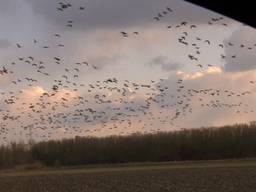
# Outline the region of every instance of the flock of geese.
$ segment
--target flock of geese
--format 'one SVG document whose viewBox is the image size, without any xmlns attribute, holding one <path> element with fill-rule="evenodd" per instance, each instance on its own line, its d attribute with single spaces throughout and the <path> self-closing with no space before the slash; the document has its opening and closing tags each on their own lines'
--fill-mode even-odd
<svg viewBox="0 0 256 192">
<path fill-rule="evenodd" d="M 190 88 L 184 79 L 177 79 L 174 89 L 168 85 L 164 79 L 152 80 L 147 83 L 135 82 L 129 79 L 121 80 L 115 77 L 111 77 L 101 81 L 97 81 L 93 83 L 81 82 L 79 78 L 88 72 L 101 70 L 97 64 L 84 61 L 73 63 L 66 67 L 64 57 L 53 57 L 50 62 L 39 59 L 35 56 L 28 55 L 16 58 L 11 62 L 0 67 L 0 79 L 7 78 L 10 84 L 8 90 L 0 91 L 0 140 L 8 143 L 10 135 L 23 138 L 45 140 L 51 139 L 53 135 L 69 136 L 80 135 L 90 135 L 105 134 L 109 132 L 122 135 L 139 132 L 144 133 L 154 133 L 162 130 L 160 126 L 173 127 L 179 127 L 177 120 L 185 118 L 195 110 L 193 104 L 195 100 L 208 110 L 212 109 L 219 110 L 224 108 L 232 110 L 236 113 L 255 113 L 250 105 L 242 99 L 255 93 L 249 90 L 237 92 L 231 90 L 210 88 L 202 89 Z M 198 36 L 194 40 L 190 36 L 190 32 L 199 26 L 183 20 L 180 24 L 163 26 L 167 30 L 179 29 L 180 33 L 177 43 L 194 51 L 186 56 L 200 71 L 214 66 L 210 64 L 205 65 L 200 62 L 201 47 L 208 46 L 223 49 L 230 46 L 252 51 L 256 48 L 256 44 L 252 46 L 230 42 L 226 44 L 213 42 L 209 39 L 204 39 Z M 83 5 L 76 6 L 69 1 L 56 3 L 56 11 L 62 14 L 67 10 L 72 8 L 86 12 L 87 7 Z M 151 18 L 155 22 L 160 22 L 165 17 L 176 13 L 168 6 Z M 228 27 L 224 17 L 210 18 L 207 24 L 212 25 L 218 24 L 224 27 Z M 120 31 L 120 36 L 128 40 L 131 35 L 139 36 L 144 34 L 137 31 L 130 32 Z M 62 74 L 58 77 L 52 75 L 48 63 L 58 66 Z M 36 98 L 22 98 L 22 95 L 26 95 L 26 89 L 35 90 L 38 94 Z M 57 48 L 66 47 L 61 42 L 62 34 L 53 32 L 52 37 L 58 39 Z M 33 43 L 44 49 L 52 49 L 50 45 L 41 45 L 38 39 L 32 39 Z M 18 66 L 24 66 L 28 71 L 26 76 L 19 76 Z M 51 82 L 49 89 L 45 90 L 39 88 L 47 81 Z M 71 28 L 75 25 L 75 21 L 69 19 L 66 23 L 66 27 Z M 16 49 L 26 49 L 27 47 L 21 43 L 16 43 Z M 256 81 L 251 80 L 248 84 L 256 87 Z M 228 102 L 232 98 L 236 98 L 237 103 Z M 221 54 L 220 58 L 225 60 L 226 56 Z M 236 59 L 238 55 L 233 55 L 231 59 Z M 87 92 L 80 95 L 81 90 Z"/>
</svg>

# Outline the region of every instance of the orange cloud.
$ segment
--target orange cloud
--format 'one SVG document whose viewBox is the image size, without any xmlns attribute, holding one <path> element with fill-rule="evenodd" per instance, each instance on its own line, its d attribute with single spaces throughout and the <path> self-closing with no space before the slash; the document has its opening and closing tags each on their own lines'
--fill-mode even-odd
<svg viewBox="0 0 256 192">
<path fill-rule="evenodd" d="M 200 72 L 184 72 L 179 70 L 176 74 L 177 76 L 181 76 L 183 79 L 188 80 L 198 79 L 204 77 L 208 75 L 217 74 L 222 74 L 223 72 L 223 70 L 219 67 L 209 67 L 206 71 Z"/>
</svg>

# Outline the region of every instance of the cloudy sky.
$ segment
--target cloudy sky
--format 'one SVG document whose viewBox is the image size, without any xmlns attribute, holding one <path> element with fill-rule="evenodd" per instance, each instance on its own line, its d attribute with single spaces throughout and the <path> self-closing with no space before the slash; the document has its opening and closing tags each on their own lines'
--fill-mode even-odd
<svg viewBox="0 0 256 192">
<path fill-rule="evenodd" d="M 133 134 L 137 132 L 144 133 L 210 126 L 217 126 L 238 123 L 245 123 L 255 120 L 256 110 L 256 34 L 255 29 L 223 16 L 180 0 L 80 0 L 65 0 L 61 1 L 51 0 L 0 0 L 0 22 L 1 26 L 0 37 L 0 136 L 2 143 L 32 139 L 40 140 L 89 135 L 97 136 Z"/>
</svg>

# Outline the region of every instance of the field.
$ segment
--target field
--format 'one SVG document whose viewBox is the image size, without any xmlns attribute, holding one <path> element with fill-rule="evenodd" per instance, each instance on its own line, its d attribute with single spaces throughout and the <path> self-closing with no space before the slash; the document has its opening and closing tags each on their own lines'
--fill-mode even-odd
<svg viewBox="0 0 256 192">
<path fill-rule="evenodd" d="M 172 191 L 173 192 L 201 192 L 205 191 L 210 192 L 251 192 L 256 191 L 256 160 L 230 161 L 188 162 L 177 163 L 131 164 L 110 166 L 110 165 L 94 167 L 72 168 L 71 169 L 65 168 L 57 170 L 42 170 L 21 172 L 13 171 L 0 172 L 0 191 L 4 192 L 88 192 L 156 192 Z"/>
</svg>

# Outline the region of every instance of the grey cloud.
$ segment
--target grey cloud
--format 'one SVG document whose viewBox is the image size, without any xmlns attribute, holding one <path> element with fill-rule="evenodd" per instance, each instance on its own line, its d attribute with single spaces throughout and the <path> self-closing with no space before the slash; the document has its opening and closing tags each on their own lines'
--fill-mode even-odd
<svg viewBox="0 0 256 192">
<path fill-rule="evenodd" d="M 184 92 L 178 92 L 176 91 L 179 85 L 177 85 L 176 81 L 182 77 L 171 73 L 168 79 L 166 79 L 157 83 L 162 87 L 168 87 L 168 89 L 164 98 L 168 104 L 173 104 L 181 99 L 184 101 L 183 106 L 189 104 L 192 109 L 192 113 L 186 112 L 186 116 L 180 118 L 176 120 L 177 124 L 187 128 L 207 126 L 218 126 L 227 124 L 231 124 L 241 122 L 247 122 L 252 121 L 255 116 L 255 112 L 250 113 L 236 116 L 236 110 L 245 111 L 253 111 L 254 106 L 251 104 L 255 102 L 255 96 L 254 94 L 243 97 L 229 97 L 225 94 L 225 90 L 229 90 L 236 93 L 240 93 L 244 90 L 250 90 L 249 80 L 253 78 L 255 72 L 251 71 L 242 73 L 241 77 L 235 78 L 234 73 L 213 74 L 209 74 L 205 76 L 199 78 L 191 79 L 184 79 L 183 82 L 186 91 L 187 89 L 200 90 L 209 89 L 216 90 L 216 89 L 220 90 L 220 95 L 211 96 L 199 93 L 200 94 L 193 93 L 193 95 L 187 94 Z M 242 105 L 238 107 L 234 107 L 230 108 L 224 107 L 217 108 L 213 107 L 202 107 L 201 104 L 210 104 L 216 100 L 220 100 L 220 103 L 232 105 L 232 104 L 239 105 L 240 102 Z M 182 110 L 182 105 L 173 106 L 180 111 Z M 182 96 L 185 95 L 191 99 L 188 101 Z M 170 95 L 174 95 L 174 98 L 171 98 Z M 251 103 L 248 106 L 247 103 Z M 201 97 L 202 101 L 199 100 Z M 241 91 L 241 87 L 243 88 Z"/>
<path fill-rule="evenodd" d="M 12 13 L 16 11 L 14 10 L 16 10 L 20 7 L 17 4 L 17 0 L 7 0 L 9 1 L 4 0 L 0 0 L 0 14 L 3 15 L 10 14 L 11 11 Z"/>
<path fill-rule="evenodd" d="M 256 56 L 255 52 L 256 48 L 255 46 L 256 42 L 256 30 L 252 28 L 248 27 L 241 27 L 240 29 L 234 32 L 230 38 L 225 41 L 225 44 L 228 44 L 229 42 L 234 44 L 234 46 L 227 46 L 226 51 L 226 59 L 225 70 L 228 71 L 246 71 L 256 69 Z M 241 48 L 240 47 L 241 44 L 245 45 L 245 47 Z M 235 54 L 236 56 L 237 57 L 233 58 L 232 58 Z M 248 49 L 250 47 L 253 49 Z"/>
<path fill-rule="evenodd" d="M 11 46 L 11 44 L 9 40 L 7 39 L 1 39 L 0 37 L 0 49 L 5 49 Z"/>
<path fill-rule="evenodd" d="M 155 1 L 155 2 L 146 3 L 143 1 L 132 0 L 128 1 L 124 0 L 108 0 L 104 1 L 100 0 L 91 0 L 87 2 L 79 1 L 72 3 L 72 7 L 63 12 L 59 12 L 56 10 L 57 2 L 50 0 L 43 0 L 45 1 L 37 0 L 26 0 L 32 5 L 33 11 L 37 14 L 43 15 L 46 19 L 55 24 L 59 25 L 63 25 L 68 20 L 75 20 L 74 27 L 81 26 L 84 28 L 91 27 L 93 28 L 98 26 L 103 27 L 105 26 L 112 27 L 117 25 L 122 26 L 128 25 L 134 23 L 146 22 L 146 19 L 150 21 L 154 14 L 153 9 L 159 5 L 159 3 Z M 84 6 L 86 7 L 84 11 L 79 11 L 79 6 Z"/>
<path fill-rule="evenodd" d="M 217 14 L 201 8 L 194 6 L 183 1 L 175 0 L 168 1 L 164 0 L 159 2 L 154 0 L 90 0 L 86 2 L 81 0 L 71 1 L 72 7 L 62 12 L 56 10 L 57 2 L 50 0 L 26 0 L 31 6 L 35 15 L 41 15 L 53 24 L 61 27 L 65 25 L 67 20 L 75 20 L 74 28 L 85 29 L 87 30 L 99 27 L 102 28 L 112 28 L 144 25 L 155 22 L 153 19 L 158 13 L 164 11 L 167 6 L 171 7 L 175 11 L 162 19 L 162 22 L 167 23 L 180 22 L 184 20 L 191 22 L 202 23 L 207 23 L 210 16 L 216 16 Z M 79 11 L 79 6 L 84 6 L 86 7 L 84 11 Z"/>
<path fill-rule="evenodd" d="M 183 65 L 179 63 L 174 63 L 170 60 L 168 60 L 168 58 L 164 56 L 159 56 L 155 58 L 146 65 L 153 66 L 161 66 L 162 70 L 170 72 L 168 71 L 175 71 L 182 68 Z"/>
</svg>

